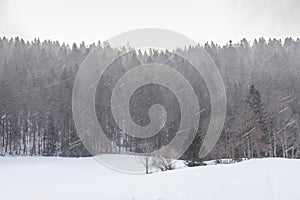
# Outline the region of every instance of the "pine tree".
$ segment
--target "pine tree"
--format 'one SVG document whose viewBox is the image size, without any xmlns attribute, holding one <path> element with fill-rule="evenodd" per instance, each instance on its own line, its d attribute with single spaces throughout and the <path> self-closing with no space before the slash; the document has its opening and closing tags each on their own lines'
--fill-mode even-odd
<svg viewBox="0 0 300 200">
<path fill-rule="evenodd" d="M 182 158 L 184 161 L 185 165 L 188 165 L 186 166 L 191 167 L 203 165 L 203 163 L 202 159 L 200 159 L 199 155 L 200 149 L 202 142 L 201 136 L 198 132 L 195 137 L 192 143 L 182 157 Z M 192 129 L 191 131 L 193 131 Z"/>
<path fill-rule="evenodd" d="M 262 132 L 261 140 L 263 143 L 268 145 L 268 150 L 269 151 L 265 152 L 266 156 L 273 156 L 272 145 L 272 138 L 271 134 L 269 130 L 269 126 L 268 115 L 267 111 L 264 106 L 262 102 L 261 97 L 259 91 L 255 88 L 253 84 L 252 84 L 249 90 L 249 93 L 246 100 L 248 102 L 251 109 L 255 114 L 257 118 L 258 127 L 259 127 Z"/>
</svg>

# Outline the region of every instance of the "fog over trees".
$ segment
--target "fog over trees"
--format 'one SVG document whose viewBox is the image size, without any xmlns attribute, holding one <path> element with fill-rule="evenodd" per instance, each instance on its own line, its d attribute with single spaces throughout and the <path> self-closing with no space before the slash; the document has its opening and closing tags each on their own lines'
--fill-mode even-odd
<svg viewBox="0 0 300 200">
<path fill-rule="evenodd" d="M 219 69 L 226 87 L 227 103 L 227 113 L 224 128 L 216 146 L 206 159 L 232 158 L 277 157 L 300 158 L 300 134 L 299 130 L 300 98 L 300 39 L 295 40 L 290 38 L 284 40 L 259 38 L 251 43 L 244 39 L 238 44 L 229 43 L 224 46 L 210 43 L 178 49 L 174 51 L 197 64 L 200 49 L 204 48 L 210 55 Z M 88 45 L 83 42 L 79 45 L 73 44 L 72 47 L 55 41 L 41 41 L 37 39 L 31 42 L 25 41 L 17 37 L 12 39 L 1 37 L 0 43 L 0 155 L 63 156 L 89 156 L 89 152 L 85 148 L 77 135 L 72 116 L 72 91 L 76 73 L 85 57 L 98 46 L 101 50 L 101 59 L 104 63 L 124 53 L 129 47 L 113 49 L 106 42 Z M 173 65 L 188 65 L 180 59 L 166 52 L 155 50 L 145 52 L 141 51 L 134 51 L 121 58 L 114 64 L 127 65 L 137 65 L 145 63 L 163 63 Z M 200 79 L 197 83 L 200 89 L 197 95 L 202 99 L 205 110 L 201 116 L 200 125 L 196 138 L 189 149 L 183 157 L 187 160 L 197 161 L 196 157 L 204 137 L 210 117 L 210 107 L 209 94 Z M 137 140 L 126 137 L 118 130 L 111 128 L 111 124 L 107 122 L 110 138 L 117 146 L 114 152 L 144 152 Z M 175 133 L 170 129 L 162 131 L 162 137 L 153 137 L 153 144 L 156 148 L 166 144 Z M 96 109 L 98 118 L 104 118 L 103 114 L 96 101 Z M 167 100 L 171 98 L 168 93 L 162 98 L 162 102 L 176 103 Z M 169 124 L 178 123 L 178 117 L 170 118 Z"/>
</svg>

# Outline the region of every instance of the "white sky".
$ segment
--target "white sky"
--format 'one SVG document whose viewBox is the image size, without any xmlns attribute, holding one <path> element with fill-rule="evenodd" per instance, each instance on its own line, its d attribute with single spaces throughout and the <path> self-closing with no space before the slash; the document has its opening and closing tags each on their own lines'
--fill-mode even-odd
<svg viewBox="0 0 300 200">
<path fill-rule="evenodd" d="M 213 41 L 220 44 L 226 44 L 230 39 L 236 42 L 245 37 L 249 40 L 263 36 L 267 38 L 271 37 L 282 38 L 289 36 L 296 38 L 300 36 L 300 1 L 296 0 L 197 0 L 193 1 L 159 0 L 151 0 L 147 1 L 141 0 L 52 0 L 0 0 L 0 36 L 20 36 L 27 40 L 32 40 L 36 37 L 43 39 L 57 40 L 68 43 L 84 41 L 88 43 L 105 40 L 117 34 L 130 30 L 140 28 L 164 28 L 179 32 L 202 44 L 207 41 Z"/>
</svg>

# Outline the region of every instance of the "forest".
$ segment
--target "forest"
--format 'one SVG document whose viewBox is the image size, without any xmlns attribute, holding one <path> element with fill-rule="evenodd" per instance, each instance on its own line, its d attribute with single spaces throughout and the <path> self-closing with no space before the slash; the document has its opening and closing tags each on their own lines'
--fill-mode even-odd
<svg viewBox="0 0 300 200">
<path fill-rule="evenodd" d="M 71 46 L 50 40 L 41 41 L 37 38 L 33 41 L 25 41 L 19 37 L 11 38 L 1 37 L 0 42 L 0 152 L 2 156 L 8 155 L 33 156 L 59 156 L 70 157 L 91 156 L 77 135 L 72 114 L 72 96 L 73 86 L 76 74 L 86 56 L 97 47 L 101 52 L 101 60 L 105 63 L 112 58 L 119 58 L 117 64 L 125 66 L 130 65 L 139 65 L 145 63 L 166 63 L 177 65 L 186 65 L 180 59 L 172 57 L 170 52 L 178 53 L 197 64 L 200 50 L 205 48 L 219 69 L 226 87 L 227 105 L 226 121 L 220 138 L 217 144 L 205 159 L 275 157 L 300 158 L 300 134 L 299 130 L 300 100 L 300 39 L 268 39 L 260 38 L 250 42 L 245 39 L 235 44 L 231 41 L 223 47 L 212 42 L 195 46 L 188 46 L 183 49 L 164 51 L 153 49 L 149 51 L 138 50 L 119 57 L 131 47 L 113 48 L 105 41 L 87 45 L 83 42 L 79 44 L 75 43 Z M 209 95 L 200 80 L 199 85 L 200 90 L 197 94 L 206 109 L 200 121 L 201 126 L 197 131 L 197 135 L 192 144 L 183 157 L 185 159 L 196 159 L 196 154 L 199 150 L 205 134 L 210 115 L 210 103 L 206 100 Z M 120 130 L 112 128 L 109 119 L 105 119 L 102 110 L 96 101 L 97 118 L 103 123 L 107 122 L 110 138 L 117 147 L 113 151 L 118 153 L 143 151 L 139 148 L 138 142 L 124 136 Z M 167 143 L 173 133 L 171 128 L 163 132 L 162 136 L 153 138 L 155 149 Z M 98 93 L 99 102 L 107 100 L 104 93 Z M 166 103 L 170 96 L 166 93 L 162 101 Z M 168 121 L 176 124 L 177 117 Z"/>
</svg>

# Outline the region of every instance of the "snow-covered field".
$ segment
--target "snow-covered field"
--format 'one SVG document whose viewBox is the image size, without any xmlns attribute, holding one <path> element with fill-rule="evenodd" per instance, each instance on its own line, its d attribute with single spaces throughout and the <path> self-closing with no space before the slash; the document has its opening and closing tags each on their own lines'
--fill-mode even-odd
<svg viewBox="0 0 300 200">
<path fill-rule="evenodd" d="M 300 160 L 276 159 L 259 159 L 246 161 L 239 163 L 227 165 L 216 165 L 181 169 L 160 173 L 156 173 L 149 175 L 132 175 L 117 172 L 103 166 L 92 158 L 72 158 L 20 157 L 0 157 L 0 200 L 108 200 L 112 199 L 121 200 L 198 200 L 202 199 L 211 200 L 300 200 L 300 194 L 299 186 L 300 178 Z M 111 159 L 117 160 L 121 158 L 110 155 Z M 123 159 L 127 159 L 125 155 Z"/>
</svg>

